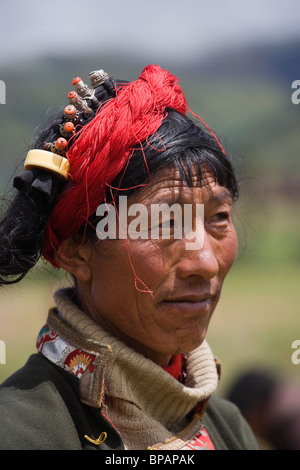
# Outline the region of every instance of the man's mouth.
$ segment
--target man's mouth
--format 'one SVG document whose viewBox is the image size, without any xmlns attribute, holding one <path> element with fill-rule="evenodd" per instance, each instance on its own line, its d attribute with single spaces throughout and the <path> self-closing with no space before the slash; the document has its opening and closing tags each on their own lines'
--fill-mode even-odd
<svg viewBox="0 0 300 470">
<path fill-rule="evenodd" d="M 217 295 L 215 295 L 210 292 L 204 292 L 200 294 L 187 294 L 178 296 L 174 296 L 170 298 L 163 300 L 163 304 L 168 308 L 177 309 L 182 311 L 200 313 L 204 313 L 210 311 L 211 307 L 216 303 Z"/>
</svg>

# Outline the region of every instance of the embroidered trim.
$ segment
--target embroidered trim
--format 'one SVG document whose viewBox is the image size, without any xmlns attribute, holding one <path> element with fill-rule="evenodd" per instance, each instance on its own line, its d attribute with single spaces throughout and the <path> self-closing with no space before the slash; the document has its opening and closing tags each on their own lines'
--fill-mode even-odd
<svg viewBox="0 0 300 470">
<path fill-rule="evenodd" d="M 183 447 L 182 446 L 182 450 L 215 450 L 215 449 L 211 441 L 207 432 L 203 426 L 202 427 L 199 432 L 195 435 L 193 439 Z"/>
<path fill-rule="evenodd" d="M 86 339 L 72 330 L 68 325 L 57 316 L 57 310 L 54 308 L 49 311 L 47 322 L 41 330 L 38 336 L 36 344 L 38 351 L 53 363 L 61 367 L 76 376 L 80 381 L 79 389 L 81 401 L 89 405 L 97 408 L 101 407 L 104 395 L 104 381 L 106 369 L 111 352 L 111 346 Z"/>
<path fill-rule="evenodd" d="M 88 370 L 93 373 L 94 367 L 95 355 L 89 354 L 81 350 L 70 345 L 61 337 L 46 323 L 43 327 L 37 339 L 36 345 L 39 352 L 40 352 L 52 362 L 66 370 L 72 373 L 79 378 Z"/>
</svg>

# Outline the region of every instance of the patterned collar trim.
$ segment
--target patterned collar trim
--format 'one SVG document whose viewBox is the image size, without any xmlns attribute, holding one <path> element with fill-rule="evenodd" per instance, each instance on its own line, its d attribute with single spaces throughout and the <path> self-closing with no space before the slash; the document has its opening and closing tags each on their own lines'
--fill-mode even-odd
<svg viewBox="0 0 300 470">
<path fill-rule="evenodd" d="M 88 340 L 73 330 L 58 316 L 56 307 L 49 310 L 47 322 L 41 330 L 38 336 L 36 345 L 39 352 L 44 355 L 47 359 L 78 377 L 79 383 L 80 398 L 82 402 L 92 407 L 99 408 L 102 406 L 104 398 L 104 384 L 106 368 L 112 352 L 110 345 L 100 343 L 92 340 Z"/>
</svg>

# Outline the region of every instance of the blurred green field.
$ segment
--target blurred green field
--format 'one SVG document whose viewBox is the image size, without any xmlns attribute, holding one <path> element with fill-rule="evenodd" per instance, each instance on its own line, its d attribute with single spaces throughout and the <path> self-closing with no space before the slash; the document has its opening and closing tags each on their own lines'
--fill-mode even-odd
<svg viewBox="0 0 300 470">
<path fill-rule="evenodd" d="M 291 344 L 296 339 L 300 339 L 300 317 L 299 312 L 300 288 L 300 261 L 299 238 L 300 229 L 299 210 L 296 204 L 273 204 L 258 213 L 254 206 L 250 212 L 240 215 L 241 208 L 237 208 L 237 225 L 241 247 L 239 256 L 224 285 L 222 297 L 213 317 L 208 335 L 208 340 L 214 352 L 222 360 L 222 376 L 218 393 L 224 394 L 237 374 L 247 368 L 255 365 L 272 367 L 296 380 L 299 376 L 300 366 L 294 365 L 291 360 L 292 351 Z M 30 353 L 35 351 L 35 338 L 47 315 L 48 308 L 52 306 L 52 292 L 58 287 L 69 283 L 66 277 L 56 272 L 46 275 L 43 268 L 34 272 L 28 280 L 24 280 L 18 285 L 5 288 L 0 292 L 0 339 L 6 343 L 6 364 L 0 364 L 0 382 L 23 364 Z"/>
</svg>

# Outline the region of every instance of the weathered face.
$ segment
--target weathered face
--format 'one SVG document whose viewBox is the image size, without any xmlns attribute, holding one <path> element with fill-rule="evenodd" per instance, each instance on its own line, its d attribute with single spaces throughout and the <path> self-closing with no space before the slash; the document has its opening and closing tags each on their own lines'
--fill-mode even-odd
<svg viewBox="0 0 300 470">
<path fill-rule="evenodd" d="M 152 205 L 165 203 L 170 206 L 175 202 L 183 208 L 185 204 L 194 206 L 204 204 L 204 225 L 198 227 L 203 235 L 202 242 L 187 249 L 187 241 L 184 233 L 182 238 L 174 237 L 174 225 L 168 238 L 130 239 L 108 239 L 99 241 L 94 251 L 90 262 L 91 274 L 90 280 L 84 287 L 79 283 L 80 294 L 84 308 L 93 319 L 128 345 L 160 365 L 167 365 L 172 355 L 189 352 L 201 344 L 205 337 L 210 320 L 219 299 L 223 282 L 234 261 L 237 250 L 237 239 L 231 217 L 232 199 L 227 189 L 215 183 L 212 177 L 207 174 L 200 188 L 196 180 L 193 188 L 184 185 L 177 171 L 168 170 L 153 179 L 152 183 L 128 198 L 128 208 L 137 203 L 142 204 L 150 211 Z M 193 227 L 200 223 L 193 210 Z M 133 220 L 128 216 L 128 224 Z"/>
</svg>

